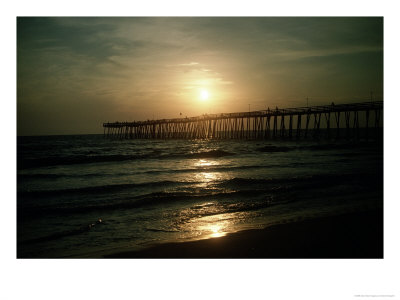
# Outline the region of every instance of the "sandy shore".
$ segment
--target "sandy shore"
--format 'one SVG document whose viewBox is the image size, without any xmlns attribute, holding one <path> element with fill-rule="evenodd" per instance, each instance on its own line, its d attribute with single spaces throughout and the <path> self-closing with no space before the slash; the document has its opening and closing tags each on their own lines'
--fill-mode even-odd
<svg viewBox="0 0 400 300">
<path fill-rule="evenodd" d="M 383 218 L 382 211 L 377 212 L 367 212 L 325 217 L 292 223 L 275 225 L 261 230 L 248 230 L 235 233 L 222 237 L 190 242 L 161 244 L 139 251 L 123 252 L 105 256 L 109 258 L 383 258 Z"/>
</svg>

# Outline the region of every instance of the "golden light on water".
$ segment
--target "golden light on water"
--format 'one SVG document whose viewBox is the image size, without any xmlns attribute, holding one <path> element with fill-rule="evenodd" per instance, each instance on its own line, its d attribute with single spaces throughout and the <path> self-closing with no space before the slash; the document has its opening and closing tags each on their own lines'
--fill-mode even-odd
<svg viewBox="0 0 400 300">
<path fill-rule="evenodd" d="M 197 180 L 203 183 L 210 183 L 214 181 L 220 180 L 223 176 L 222 172 L 218 172 L 212 171 L 207 169 L 207 167 L 218 166 L 219 162 L 215 160 L 204 159 L 200 159 L 194 163 L 194 166 L 200 168 L 199 172 L 195 175 L 196 179 Z"/>
<path fill-rule="evenodd" d="M 219 215 L 202 217 L 197 220 L 197 226 L 194 230 L 200 231 L 204 237 L 209 238 L 213 238 L 220 237 L 224 236 L 232 230 L 230 227 L 233 225 L 232 222 L 227 214 L 223 214 Z"/>
<path fill-rule="evenodd" d="M 211 233 L 210 237 L 220 237 L 226 235 L 226 232 L 223 231 L 223 226 L 219 224 L 214 224 L 210 225 L 210 228 L 209 228 L 212 233 Z"/>
<path fill-rule="evenodd" d="M 215 201 L 199 203 L 197 205 L 181 210 L 180 215 L 183 221 L 177 230 L 180 232 L 180 238 L 185 239 L 194 240 L 223 237 L 225 235 L 249 228 L 245 225 L 248 218 L 254 218 L 254 213 L 250 212 L 226 212 L 226 207 L 218 201 L 214 200 Z"/>
<path fill-rule="evenodd" d="M 205 180 L 204 181 L 208 182 L 215 181 L 218 177 L 216 173 L 210 173 L 205 172 L 201 173 L 201 177 Z"/>
<path fill-rule="evenodd" d="M 206 166 L 211 166 L 216 164 L 216 162 L 214 161 L 212 161 L 204 159 L 200 159 L 199 161 L 195 163 L 195 166 L 203 167 Z"/>
<path fill-rule="evenodd" d="M 220 213 L 221 207 L 218 201 L 200 203 L 192 208 L 183 210 L 180 215 L 189 215 L 191 220 L 184 225 L 180 230 L 186 232 L 185 236 L 188 235 L 195 239 L 214 238 L 225 236 L 227 234 L 236 231 L 237 223 L 245 217 L 245 213 L 225 213 L 227 212 Z M 193 161 L 193 166 L 199 171 L 194 175 L 195 180 L 199 182 L 197 186 L 203 188 L 210 189 L 211 193 L 213 190 L 213 184 L 218 182 L 226 177 L 227 175 L 212 169 L 221 165 L 221 162 L 217 160 L 202 158 Z"/>
</svg>

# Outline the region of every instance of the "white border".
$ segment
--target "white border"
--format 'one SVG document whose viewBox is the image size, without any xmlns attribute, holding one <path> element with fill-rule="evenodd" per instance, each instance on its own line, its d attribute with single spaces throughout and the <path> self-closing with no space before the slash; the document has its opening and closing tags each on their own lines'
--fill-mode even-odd
<svg viewBox="0 0 400 300">
<path fill-rule="evenodd" d="M 6 190 L 1 199 L 1 280 L 0 299 L 161 299 L 165 298 L 184 299 L 354 299 L 356 295 L 393 295 L 400 297 L 397 278 L 399 247 L 397 235 L 399 209 L 397 193 L 398 142 L 397 137 L 398 101 L 399 46 L 396 28 L 400 28 L 395 3 L 386 1 L 383 5 L 376 1 L 225 1 L 142 1 L 138 3 L 127 1 L 14 1 L 3 9 L 1 15 L 1 57 L 6 66 L 1 69 L 1 87 L 7 90 L 2 95 L 3 114 L 1 119 L 2 161 L 2 189 Z M 15 173 L 16 110 L 15 95 L 16 87 L 15 64 L 16 16 L 59 16 L 126 16 L 144 15 L 151 16 L 222 16 L 226 15 L 275 16 L 321 15 L 326 16 L 384 16 L 385 32 L 385 231 L 385 260 L 379 260 L 15 260 Z"/>
</svg>

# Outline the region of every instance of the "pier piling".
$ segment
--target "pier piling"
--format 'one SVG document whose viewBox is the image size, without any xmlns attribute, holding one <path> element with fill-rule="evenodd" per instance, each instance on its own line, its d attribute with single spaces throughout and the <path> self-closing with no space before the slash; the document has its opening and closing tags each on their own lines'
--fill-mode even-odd
<svg viewBox="0 0 400 300">
<path fill-rule="evenodd" d="M 326 138 L 331 138 L 331 114 L 334 114 L 334 126 L 336 130 L 335 138 L 339 138 L 341 127 L 346 131 L 346 138 L 360 138 L 360 129 L 364 128 L 364 137 L 367 139 L 371 137 L 371 131 L 369 127 L 370 112 L 374 111 L 375 123 L 375 135 L 379 134 L 379 128 L 383 127 L 381 123 L 381 116 L 383 112 L 383 101 L 372 101 L 359 103 L 317 106 L 279 109 L 254 111 L 233 113 L 205 114 L 197 117 L 126 122 L 103 123 L 103 134 L 105 138 L 126 139 L 268 139 L 285 138 L 292 139 L 295 134 L 296 139 L 307 138 L 309 133 L 314 138 L 320 138 L 324 128 Z M 339 119 L 342 112 L 345 116 L 344 120 Z M 297 117 L 297 125 L 294 129 L 295 123 L 294 116 Z M 305 119 L 305 126 L 302 128 L 302 119 Z"/>
</svg>

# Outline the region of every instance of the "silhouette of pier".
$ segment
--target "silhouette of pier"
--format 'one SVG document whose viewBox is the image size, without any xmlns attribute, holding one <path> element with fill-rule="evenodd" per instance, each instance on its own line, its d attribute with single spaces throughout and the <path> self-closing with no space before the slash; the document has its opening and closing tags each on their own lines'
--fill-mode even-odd
<svg viewBox="0 0 400 300">
<path fill-rule="evenodd" d="M 290 108 L 279 108 L 255 111 L 231 113 L 209 114 L 193 117 L 127 122 L 103 123 L 105 137 L 121 139 L 263 139 L 286 138 L 305 138 L 309 137 L 318 138 L 322 136 L 337 138 L 344 137 L 359 138 L 362 130 L 363 138 L 367 138 L 376 133 L 382 128 L 383 101 L 372 101 L 368 102 L 345 104 L 337 104 L 331 103 L 330 105 Z"/>
</svg>

